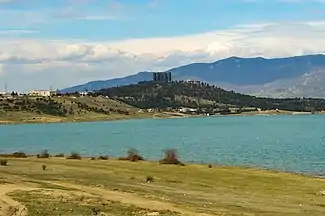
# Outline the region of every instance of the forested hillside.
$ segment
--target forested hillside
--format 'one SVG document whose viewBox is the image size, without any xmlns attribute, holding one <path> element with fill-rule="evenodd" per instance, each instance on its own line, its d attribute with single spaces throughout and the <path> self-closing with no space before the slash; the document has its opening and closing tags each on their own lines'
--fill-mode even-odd
<svg viewBox="0 0 325 216">
<path fill-rule="evenodd" d="M 135 85 L 132 85 L 103 89 L 95 93 L 101 95 L 108 96 L 122 101 L 133 106 L 141 108 L 158 108 L 162 109 L 167 107 L 176 108 L 182 107 L 201 108 L 225 109 L 229 107 L 236 107 L 240 108 L 247 107 L 251 107 L 264 109 L 277 109 L 295 111 L 316 111 L 325 110 L 325 100 L 319 99 L 302 99 L 298 98 L 292 99 L 280 99 L 262 98 L 236 93 L 232 91 L 227 91 L 216 86 L 200 82 L 196 83 L 178 82 L 164 83 L 146 82 L 142 82 Z"/>
</svg>

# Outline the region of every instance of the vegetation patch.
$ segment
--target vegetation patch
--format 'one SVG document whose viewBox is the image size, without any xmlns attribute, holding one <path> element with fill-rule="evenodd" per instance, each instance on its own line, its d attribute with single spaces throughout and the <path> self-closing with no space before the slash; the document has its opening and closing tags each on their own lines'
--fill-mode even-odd
<svg viewBox="0 0 325 216">
<path fill-rule="evenodd" d="M 74 159 L 81 160 L 82 157 L 81 156 L 78 152 L 71 152 L 70 155 L 65 159 Z"/>
<path fill-rule="evenodd" d="M 166 149 L 164 152 L 164 156 L 159 162 L 162 164 L 167 164 L 178 165 L 185 166 L 185 164 L 183 163 L 178 159 L 179 157 L 176 149 Z"/>
<path fill-rule="evenodd" d="M 97 158 L 100 160 L 108 160 L 109 158 L 109 157 L 105 155 L 102 155 Z"/>
<path fill-rule="evenodd" d="M 66 156 L 62 153 L 54 155 L 54 157 L 61 158 L 65 157 Z"/>
<path fill-rule="evenodd" d="M 129 149 L 127 152 L 127 156 L 125 157 L 120 157 L 119 160 L 125 160 L 135 162 L 140 161 L 144 161 L 144 158 L 139 154 L 137 150 L 133 149 Z"/>
<path fill-rule="evenodd" d="M 6 159 L 1 159 L 0 161 L 0 165 L 3 166 L 7 166 L 8 160 Z"/>
<path fill-rule="evenodd" d="M 181 214 L 168 211 L 158 211 L 154 214 L 149 210 L 136 207 L 137 206 L 123 204 L 118 202 L 110 201 L 94 196 L 82 195 L 71 192 L 62 191 L 38 190 L 39 191 L 21 192 L 15 192 L 9 195 L 16 200 L 25 204 L 29 211 L 29 215 L 38 216 L 56 216 L 63 215 L 67 216 L 84 215 L 103 215 L 126 216 L 141 216 L 148 215 L 171 216 L 177 216 Z"/>
<path fill-rule="evenodd" d="M 15 152 L 11 154 L 0 154 L 0 157 L 16 158 L 27 158 L 27 156 L 24 152 L 20 151 L 19 152 Z"/>
<path fill-rule="evenodd" d="M 48 150 L 43 150 L 41 153 L 37 154 L 37 158 L 50 158 L 50 153 L 49 155 Z"/>
</svg>

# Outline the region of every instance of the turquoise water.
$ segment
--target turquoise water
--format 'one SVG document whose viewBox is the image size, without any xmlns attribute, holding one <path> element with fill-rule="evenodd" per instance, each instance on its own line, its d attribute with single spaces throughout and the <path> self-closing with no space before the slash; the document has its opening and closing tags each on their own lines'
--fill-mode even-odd
<svg viewBox="0 0 325 216">
<path fill-rule="evenodd" d="M 0 152 L 12 152 L 20 150 L 30 153 L 37 153 L 46 148 L 52 153 L 69 153 L 74 150 L 86 155 L 107 154 L 111 156 L 121 156 L 125 154 L 126 149 L 135 148 L 146 158 L 155 159 L 160 158 L 164 149 L 169 148 L 175 148 L 179 150 L 180 157 L 184 161 L 200 162 L 259 167 L 321 175 L 325 174 L 325 116 L 317 115 L 297 116 L 246 116 L 167 119 L 156 119 L 90 123 L 43 124 L 23 125 L 0 125 Z"/>
</svg>

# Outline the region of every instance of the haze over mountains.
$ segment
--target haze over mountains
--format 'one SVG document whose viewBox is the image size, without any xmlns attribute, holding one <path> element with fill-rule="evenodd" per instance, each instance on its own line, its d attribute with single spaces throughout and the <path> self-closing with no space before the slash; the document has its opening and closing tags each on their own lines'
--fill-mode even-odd
<svg viewBox="0 0 325 216">
<path fill-rule="evenodd" d="M 172 73 L 172 80 L 184 80 L 188 79 L 197 80 L 217 85 L 222 88 L 252 95 L 267 97 L 310 97 L 325 98 L 325 55 L 307 55 L 291 57 L 268 59 L 260 57 L 254 58 L 246 58 L 232 57 L 211 63 L 195 63 L 167 70 Z M 152 80 L 152 72 L 141 72 L 134 75 L 120 78 L 102 81 L 94 81 L 84 84 L 64 89 L 61 92 L 70 92 L 90 90 L 97 90 L 105 88 L 138 83 L 139 81 Z"/>
</svg>

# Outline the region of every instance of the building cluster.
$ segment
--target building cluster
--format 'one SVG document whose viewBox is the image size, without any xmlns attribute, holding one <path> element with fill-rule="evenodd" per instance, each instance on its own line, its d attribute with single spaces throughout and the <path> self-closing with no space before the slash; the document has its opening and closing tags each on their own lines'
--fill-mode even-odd
<svg viewBox="0 0 325 216">
<path fill-rule="evenodd" d="M 51 97 L 57 95 L 57 91 L 47 90 L 34 90 L 28 93 L 9 92 L 0 92 L 0 97 L 5 98 L 10 98 L 26 96 L 45 97 Z"/>
<path fill-rule="evenodd" d="M 34 90 L 28 93 L 29 96 L 37 96 L 48 97 L 55 96 L 57 93 L 57 91 L 47 90 Z"/>
<path fill-rule="evenodd" d="M 158 72 L 160 73 L 155 72 L 154 74 L 153 72 L 153 81 L 158 82 L 171 82 L 172 78 L 171 80 L 171 72 Z"/>
</svg>

